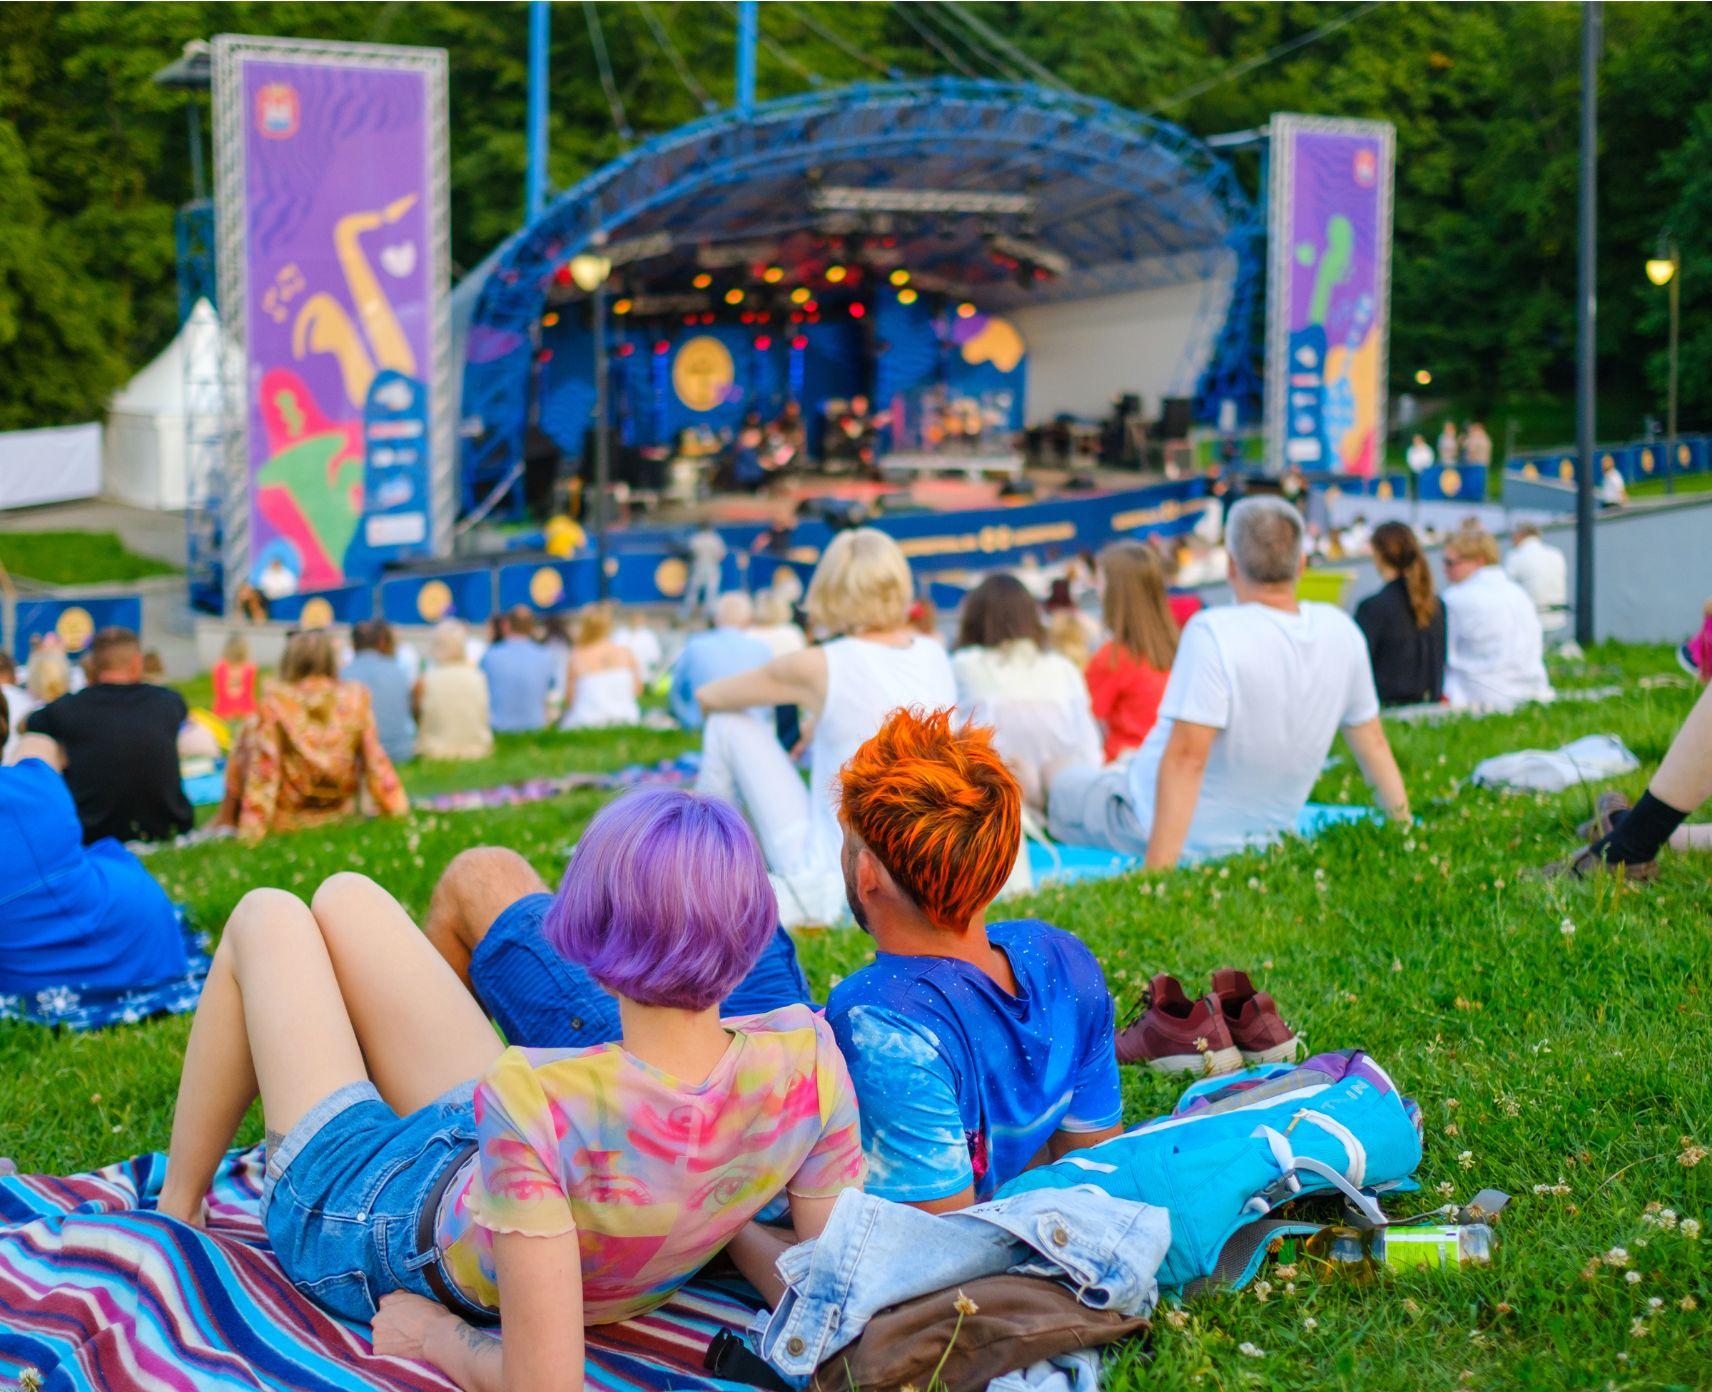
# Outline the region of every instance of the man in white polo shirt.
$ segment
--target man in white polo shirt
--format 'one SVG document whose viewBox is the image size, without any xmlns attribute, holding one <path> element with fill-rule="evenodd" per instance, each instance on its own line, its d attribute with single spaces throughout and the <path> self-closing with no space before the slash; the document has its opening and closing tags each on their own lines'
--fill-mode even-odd
<svg viewBox="0 0 1712 1392">
<path fill-rule="evenodd" d="M 1057 839 L 1144 855 L 1150 869 L 1267 843 L 1294 829 L 1339 729 L 1384 811 L 1395 819 L 1409 816 L 1406 790 L 1382 727 L 1366 643 L 1353 621 L 1334 605 L 1297 601 L 1303 526 L 1297 510 L 1276 497 L 1254 497 L 1235 505 L 1226 524 L 1231 583 L 1237 604 L 1200 611 L 1185 626 L 1154 728 L 1127 766 L 1062 768 L 1050 777 L 1049 824 Z"/>
</svg>

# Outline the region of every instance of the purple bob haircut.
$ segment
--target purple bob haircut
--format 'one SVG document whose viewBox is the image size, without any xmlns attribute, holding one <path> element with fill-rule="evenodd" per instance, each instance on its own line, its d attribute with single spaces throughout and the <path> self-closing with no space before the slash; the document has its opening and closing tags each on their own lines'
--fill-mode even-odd
<svg viewBox="0 0 1712 1392">
<path fill-rule="evenodd" d="M 749 971 L 777 927 L 777 904 L 755 836 L 742 816 L 729 804 L 679 789 L 636 790 L 610 803 L 593 818 L 576 846 L 544 924 L 546 939 L 561 956 L 583 967 L 602 986 L 637 1003 L 702 1011 L 721 1002 Z"/>
</svg>

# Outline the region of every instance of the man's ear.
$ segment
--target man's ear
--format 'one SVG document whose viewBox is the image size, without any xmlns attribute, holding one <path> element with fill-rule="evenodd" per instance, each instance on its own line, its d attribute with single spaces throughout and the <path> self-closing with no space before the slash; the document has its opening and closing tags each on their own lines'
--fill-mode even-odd
<svg viewBox="0 0 1712 1392">
<path fill-rule="evenodd" d="M 856 885 L 858 893 L 864 901 L 888 890 L 892 883 L 890 874 L 870 849 L 864 845 L 858 851 L 856 869 Z"/>
</svg>

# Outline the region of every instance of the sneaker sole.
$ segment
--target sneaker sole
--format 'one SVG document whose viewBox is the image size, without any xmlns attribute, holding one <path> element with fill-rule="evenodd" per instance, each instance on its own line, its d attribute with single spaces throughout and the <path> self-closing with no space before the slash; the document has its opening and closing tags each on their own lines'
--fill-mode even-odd
<svg viewBox="0 0 1712 1392">
<path fill-rule="evenodd" d="M 1240 1056 L 1245 1066 L 1251 1067 L 1264 1064 L 1295 1061 L 1301 1050 L 1301 1039 L 1294 1037 L 1280 1044 L 1258 1052 L 1240 1051 Z"/>
<path fill-rule="evenodd" d="M 1190 1073 L 1199 1076 L 1213 1076 L 1238 1070 L 1242 1065 L 1242 1056 L 1235 1047 L 1212 1050 L 1209 1054 L 1194 1053 L 1166 1056 L 1145 1060 L 1146 1066 L 1155 1071 L 1168 1074 Z"/>
</svg>

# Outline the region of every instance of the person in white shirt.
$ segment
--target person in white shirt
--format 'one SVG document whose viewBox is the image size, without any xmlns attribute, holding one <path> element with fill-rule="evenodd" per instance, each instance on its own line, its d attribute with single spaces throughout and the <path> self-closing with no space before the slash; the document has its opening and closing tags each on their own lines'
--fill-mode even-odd
<svg viewBox="0 0 1712 1392">
<path fill-rule="evenodd" d="M 1410 816 L 1406 790 L 1382 726 L 1365 639 L 1352 620 L 1334 605 L 1297 601 L 1302 523 L 1298 510 L 1276 497 L 1248 497 L 1233 508 L 1226 527 L 1235 605 L 1197 612 L 1184 627 L 1156 724 L 1129 764 L 1101 770 L 1082 765 L 1060 768 L 1049 778 L 1049 826 L 1056 839 L 1144 856 L 1148 868 L 1168 868 L 1183 858 L 1215 856 L 1270 842 L 1293 831 L 1339 730 L 1386 814 L 1399 821 Z"/>
<path fill-rule="evenodd" d="M 1547 636 L 1559 632 L 1567 625 L 1567 560 L 1563 552 L 1545 543 L 1539 527 L 1528 522 L 1514 527 L 1512 534 L 1512 549 L 1503 562 L 1503 572 L 1526 591 L 1539 614 L 1543 631 Z"/>
<path fill-rule="evenodd" d="M 1465 527 L 1446 539 L 1443 564 L 1450 583 L 1443 596 L 1447 618 L 1447 650 L 1444 695 L 1452 707 L 1508 711 L 1528 701 L 1549 701 L 1554 696 L 1543 663 L 1543 630 L 1533 598 L 1500 568 L 1497 542 L 1479 527 Z"/>
<path fill-rule="evenodd" d="M 283 562 L 279 556 L 271 556 L 256 582 L 256 587 L 269 602 L 290 597 L 298 592 L 298 578 Z"/>
<path fill-rule="evenodd" d="M 1432 466 L 1435 461 L 1433 448 L 1421 434 L 1415 434 L 1406 452 L 1405 458 L 1408 466 L 1414 473 L 1419 474 Z"/>
<path fill-rule="evenodd" d="M 1490 436 L 1481 422 L 1475 421 L 1470 424 L 1463 441 L 1462 456 L 1465 462 L 1472 467 L 1490 466 L 1493 446 Z"/>
<path fill-rule="evenodd" d="M 657 634 L 640 619 L 625 611 L 617 611 L 610 640 L 629 649 L 634 657 L 645 683 L 652 682 L 662 669 L 664 661 L 662 644 Z"/>
<path fill-rule="evenodd" d="M 709 520 L 704 520 L 688 540 L 689 569 L 684 598 L 684 613 L 692 616 L 710 610 L 722 587 L 723 564 L 729 551 L 726 544 Z"/>
<path fill-rule="evenodd" d="M 771 871 L 783 925 L 834 924 L 848 912 L 841 856 L 844 840 L 837 813 L 839 769 L 900 705 L 942 710 L 957 703 L 950 660 L 941 644 L 913 630 L 908 622 L 912 585 L 908 564 L 896 542 L 874 528 L 840 531 L 822 554 L 805 597 L 812 625 L 831 641 L 775 658 L 761 666 L 703 684 L 693 694 L 706 719 L 698 791 L 739 805 L 753 825 Z M 747 714 L 753 707 L 802 706 L 813 729 L 808 741 L 810 776 L 807 787 L 769 723 Z"/>
<path fill-rule="evenodd" d="M 36 706 L 36 702 L 18 682 L 16 664 L 10 653 L 0 650 L 0 697 L 9 712 L 9 733 L 4 745 L 0 747 L 0 764 L 11 762 L 11 755 L 16 747 L 27 716 Z"/>
<path fill-rule="evenodd" d="M 1604 463 L 1602 478 L 1599 490 L 1599 500 L 1604 507 L 1622 507 L 1628 503 L 1628 495 L 1625 481 L 1614 460 L 1608 457 Z"/>
<path fill-rule="evenodd" d="M 1040 810 L 1045 798 L 1037 770 L 1070 761 L 1096 765 L 1103 763 L 1101 738 L 1084 674 L 1073 662 L 1051 647 L 1038 605 L 1018 577 L 997 573 L 984 580 L 965 598 L 952 663 L 960 715 L 964 721 L 993 728 L 993 745 L 1018 778 L 1028 804 Z"/>
</svg>

